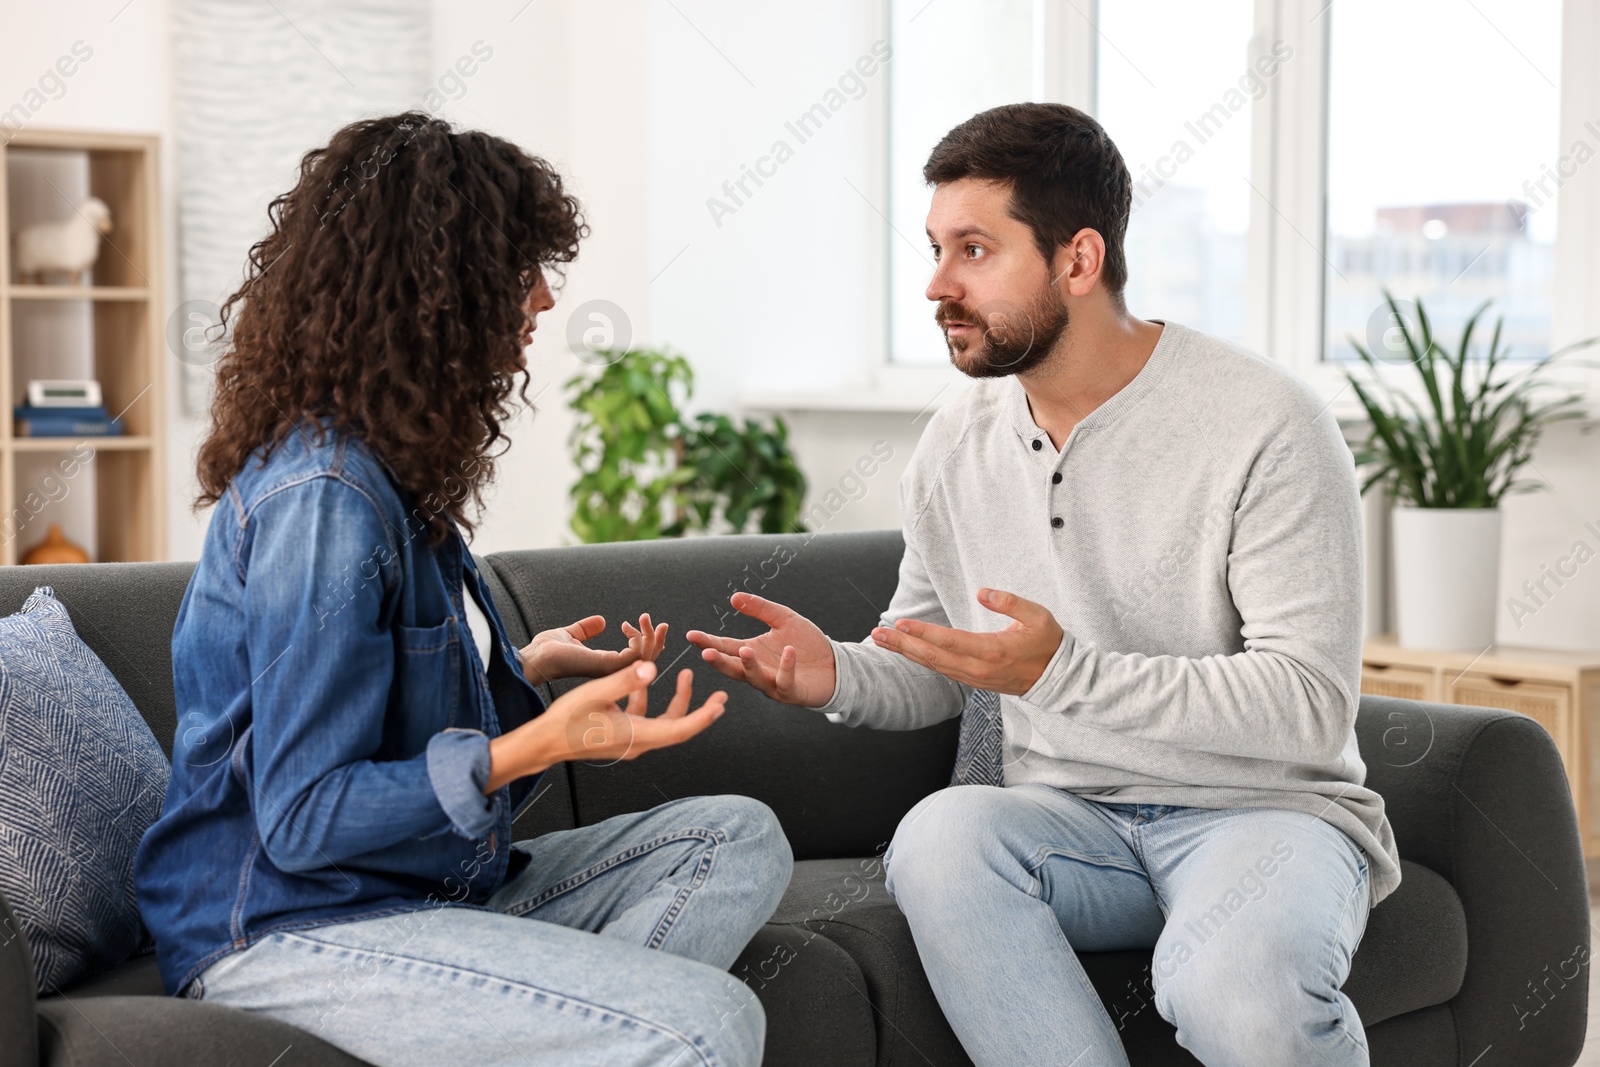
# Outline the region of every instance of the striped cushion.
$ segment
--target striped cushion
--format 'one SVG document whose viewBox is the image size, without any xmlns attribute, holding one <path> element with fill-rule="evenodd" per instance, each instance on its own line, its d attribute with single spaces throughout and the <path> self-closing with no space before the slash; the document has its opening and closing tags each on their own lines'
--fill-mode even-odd
<svg viewBox="0 0 1600 1067">
<path fill-rule="evenodd" d="M 956 761 L 950 781 L 951 785 L 974 784 L 1003 786 L 1002 747 L 1003 736 L 999 696 L 992 692 L 973 689 L 963 710 Z"/>
<path fill-rule="evenodd" d="M 39 993 L 46 996 L 143 948 L 148 938 L 137 910 L 132 879 L 133 854 L 145 829 L 161 812 L 170 766 L 143 719 L 113 675 L 77 635 L 67 611 L 48 585 L 37 588 L 17 614 L 0 619 L 0 886 L 19 919 L 31 950 Z"/>
</svg>

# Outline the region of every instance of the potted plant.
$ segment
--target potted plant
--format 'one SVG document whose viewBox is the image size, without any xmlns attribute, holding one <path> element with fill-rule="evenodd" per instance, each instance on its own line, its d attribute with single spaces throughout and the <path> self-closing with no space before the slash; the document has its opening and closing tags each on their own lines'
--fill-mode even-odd
<svg viewBox="0 0 1600 1067">
<path fill-rule="evenodd" d="M 1368 374 L 1345 373 L 1370 422 L 1368 438 L 1355 455 L 1357 466 L 1369 469 L 1362 492 L 1381 482 L 1393 496 L 1392 539 L 1399 641 L 1405 646 L 1426 649 L 1479 649 L 1494 643 L 1502 512 L 1499 504 L 1506 495 L 1544 487 L 1542 481 L 1519 476 L 1546 425 L 1583 416 L 1582 394 L 1555 388 L 1544 377 L 1558 359 L 1597 340 L 1587 339 L 1516 368 L 1507 364 L 1502 338 L 1503 316 L 1497 318 L 1483 359 L 1472 359 L 1472 338 L 1489 301 L 1468 317 L 1453 352 L 1439 343 L 1419 299 L 1412 322 L 1387 290 L 1384 295 L 1399 344 L 1388 347 L 1415 373 L 1413 390 L 1385 376 L 1382 365 L 1397 361 L 1377 358 L 1355 338 L 1351 340 Z"/>
<path fill-rule="evenodd" d="M 778 416 L 769 424 L 705 411 L 689 418 L 679 408 L 693 393 L 693 370 L 683 357 L 662 349 L 596 352 L 605 361 L 597 374 L 579 374 L 567 382 L 570 408 L 578 415 L 569 440 L 580 475 L 571 490 L 573 532 L 585 543 L 649 539 L 712 531 L 779 533 L 804 531 L 799 516 L 807 484 L 789 447 L 786 423 Z"/>
</svg>

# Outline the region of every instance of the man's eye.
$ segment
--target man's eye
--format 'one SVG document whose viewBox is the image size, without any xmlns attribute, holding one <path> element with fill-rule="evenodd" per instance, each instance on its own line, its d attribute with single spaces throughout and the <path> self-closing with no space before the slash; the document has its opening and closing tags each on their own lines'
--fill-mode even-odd
<svg viewBox="0 0 1600 1067">
<path fill-rule="evenodd" d="M 940 257 L 940 246 L 934 244 L 930 244 L 930 247 L 934 261 L 937 262 Z"/>
<path fill-rule="evenodd" d="M 966 251 L 969 259 L 974 259 L 978 258 L 984 253 L 984 249 L 980 246 L 970 244 L 966 246 Z"/>
</svg>

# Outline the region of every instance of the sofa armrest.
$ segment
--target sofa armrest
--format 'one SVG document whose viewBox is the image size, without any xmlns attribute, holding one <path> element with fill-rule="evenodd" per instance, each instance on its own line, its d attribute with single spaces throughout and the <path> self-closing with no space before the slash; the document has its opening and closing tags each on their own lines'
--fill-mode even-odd
<svg viewBox="0 0 1600 1067">
<path fill-rule="evenodd" d="M 1356 727 L 1370 786 L 1382 796 L 1401 857 L 1429 867 L 1450 881 L 1463 904 L 1467 927 L 1468 966 L 1461 991 L 1452 1002 L 1461 1064 L 1471 1064 L 1492 1045 L 1496 1062 L 1570 1064 L 1579 1056 L 1586 1029 L 1590 938 L 1587 872 L 1569 785 L 1553 739 L 1535 720 L 1513 712 L 1367 696 L 1362 698 Z"/>
<path fill-rule="evenodd" d="M 0 892 L 0 1047 L 13 1049 L 6 1061 L 22 1067 L 38 1067 L 38 1054 L 35 991 L 36 981 L 26 938 L 20 924 L 4 895 Z"/>
</svg>

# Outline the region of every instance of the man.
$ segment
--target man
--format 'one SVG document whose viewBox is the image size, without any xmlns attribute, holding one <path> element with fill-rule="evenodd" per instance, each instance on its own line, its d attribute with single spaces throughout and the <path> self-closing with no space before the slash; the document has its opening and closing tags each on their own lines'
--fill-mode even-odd
<svg viewBox="0 0 1600 1067">
<path fill-rule="evenodd" d="M 1367 787 L 1355 736 L 1362 621 L 1361 520 L 1352 457 L 1322 399 L 1276 364 L 1175 323 L 1134 319 L 1122 300 L 1131 177 L 1118 151 L 1095 120 L 1066 105 L 1016 104 L 978 114 L 945 136 L 923 170 L 934 191 L 927 227 L 937 266 L 928 290 L 955 365 L 978 383 L 932 418 L 901 484 L 906 546 L 895 595 L 882 624 L 861 644 L 838 644 L 791 610 L 741 591 L 732 604 L 771 628 L 748 641 L 690 632 L 708 663 L 776 699 L 821 710 L 851 725 L 913 729 L 959 714 L 974 689 L 1001 693 L 1006 786 L 954 786 L 924 799 L 901 821 L 886 857 L 889 890 L 906 914 L 934 991 L 966 1050 L 981 1067 L 1037 1062 L 1085 1067 L 1128 1064 L 1112 1021 L 1074 953 L 1151 947 L 1155 1007 L 1206 1065 L 1367 1064 L 1365 1031 L 1342 986 L 1371 908 L 1399 884 L 1398 860 L 1380 797 Z"/>
</svg>

